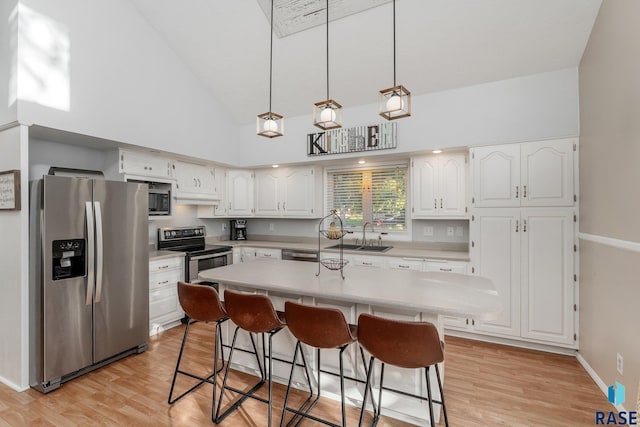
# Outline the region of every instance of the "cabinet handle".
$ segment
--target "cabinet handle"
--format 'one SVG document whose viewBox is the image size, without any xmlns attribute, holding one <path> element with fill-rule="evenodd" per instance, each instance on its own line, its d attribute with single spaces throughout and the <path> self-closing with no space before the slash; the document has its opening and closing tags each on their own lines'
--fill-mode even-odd
<svg viewBox="0 0 640 427">
<path fill-rule="evenodd" d="M 280 202 L 278 202 L 277 205 L 277 209 L 279 212 L 280 208 Z"/>
<path fill-rule="evenodd" d="M 434 199 L 434 208 L 438 209 L 437 208 L 437 199 Z"/>
<path fill-rule="evenodd" d="M 526 232 L 527 230 L 527 221 L 525 220 L 523 220 L 523 232 Z"/>
<path fill-rule="evenodd" d="M 409 269 L 410 267 L 411 266 L 405 265 L 398 265 L 399 268 Z"/>
<path fill-rule="evenodd" d="M 196 178 L 193 178 L 194 184 L 194 186 L 197 186 L 197 182 Z"/>
<path fill-rule="evenodd" d="M 452 272 L 452 269 L 451 268 L 445 269 L 447 268 L 440 268 L 440 271 L 447 272 Z"/>
<path fill-rule="evenodd" d="M 286 202 L 283 202 L 283 211 L 286 211 Z"/>
<path fill-rule="evenodd" d="M 370 262 L 362 262 L 363 265 L 371 266 L 373 264 Z"/>
<path fill-rule="evenodd" d="M 264 257 L 270 257 L 273 255 L 269 254 L 263 254 Z"/>
<path fill-rule="evenodd" d="M 156 284 L 160 285 L 169 283 L 169 281 L 167 280 L 159 282 Z"/>
<path fill-rule="evenodd" d="M 469 319 L 466 319 L 466 323 L 468 326 L 469 322 Z"/>
<path fill-rule="evenodd" d="M 158 269 L 166 269 L 170 267 L 167 265 L 163 265 L 165 266 L 159 266 Z"/>
<path fill-rule="evenodd" d="M 527 196 L 527 187 L 525 184 L 523 187 L 523 198 L 526 198 Z"/>
<path fill-rule="evenodd" d="M 441 197 L 440 202 L 440 208 L 443 208 L 443 200 Z"/>
<path fill-rule="evenodd" d="M 475 321 L 476 320 L 472 319 L 472 325 L 475 326 Z"/>
<path fill-rule="evenodd" d="M 516 186 L 516 191 L 515 198 L 518 198 L 519 196 L 519 186 Z"/>
<path fill-rule="evenodd" d="M 515 232 L 518 232 L 519 230 L 519 220 L 516 220 L 516 223 Z"/>
</svg>

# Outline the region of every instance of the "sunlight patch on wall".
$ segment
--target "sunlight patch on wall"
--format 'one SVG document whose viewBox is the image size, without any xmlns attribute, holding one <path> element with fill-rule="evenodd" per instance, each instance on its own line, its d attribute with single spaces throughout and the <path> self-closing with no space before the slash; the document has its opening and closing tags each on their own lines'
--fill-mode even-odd
<svg viewBox="0 0 640 427">
<path fill-rule="evenodd" d="M 18 44 L 19 56 L 17 66 L 18 83 L 17 88 L 19 100 L 31 102 L 64 111 L 70 111 L 70 39 L 67 27 L 21 4 L 18 11 Z"/>
<path fill-rule="evenodd" d="M 9 15 L 8 19 L 9 37 L 10 59 L 11 63 L 10 64 L 8 88 L 8 107 L 11 107 L 17 101 L 17 78 L 18 74 L 17 65 L 17 55 L 18 39 L 17 35 L 18 21 L 18 4 Z"/>
</svg>

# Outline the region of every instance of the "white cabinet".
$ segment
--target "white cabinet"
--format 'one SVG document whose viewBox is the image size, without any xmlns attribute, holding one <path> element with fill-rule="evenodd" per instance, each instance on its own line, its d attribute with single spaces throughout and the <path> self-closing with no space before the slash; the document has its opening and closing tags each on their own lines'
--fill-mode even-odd
<svg viewBox="0 0 640 427">
<path fill-rule="evenodd" d="M 451 217 L 466 217 L 466 171 L 467 159 L 465 154 L 443 154 L 418 157 L 412 159 L 412 218 Z"/>
<path fill-rule="evenodd" d="M 255 251 L 255 258 L 272 259 L 279 260 L 283 257 L 281 256 L 282 252 L 281 249 L 263 248 L 256 248 Z"/>
<path fill-rule="evenodd" d="M 227 194 L 228 216 L 253 216 L 254 208 L 254 175 L 252 171 L 240 170 L 233 169 L 227 171 L 226 179 L 227 181 Z"/>
<path fill-rule="evenodd" d="M 175 256 L 177 257 L 166 258 L 155 260 L 151 260 L 149 264 L 149 300 L 150 334 L 155 334 L 165 328 L 175 326 L 184 315 L 184 313 L 179 303 L 177 291 L 177 282 L 183 280 L 185 272 L 184 263 L 184 256 Z"/>
<path fill-rule="evenodd" d="M 202 205 L 198 205 L 197 214 L 198 218 L 229 217 L 229 206 L 227 196 L 227 170 L 218 167 L 213 168 L 214 176 L 214 183 L 215 193 L 218 199 L 216 204 Z"/>
<path fill-rule="evenodd" d="M 322 178 L 319 168 L 313 167 L 296 167 L 294 168 L 274 168 L 258 170 L 255 173 L 255 216 L 270 217 L 294 217 L 309 218 L 318 217 L 321 212 Z"/>
<path fill-rule="evenodd" d="M 409 270 L 422 271 L 424 262 L 423 263 L 423 259 L 411 258 L 403 258 L 389 257 L 386 261 L 386 267 L 390 269 Z"/>
<path fill-rule="evenodd" d="M 472 204 L 476 207 L 564 206 L 574 206 L 574 158 L 577 142 L 573 139 L 563 139 L 493 146 L 471 148 Z"/>
<path fill-rule="evenodd" d="M 381 257 L 361 255 L 348 255 L 346 257 L 352 265 L 357 266 L 376 268 L 386 268 L 386 261 L 385 257 Z"/>
<path fill-rule="evenodd" d="M 169 159 L 146 153 L 124 150 L 119 150 L 119 173 L 129 175 L 133 175 L 141 177 L 169 178 L 173 178 L 171 163 Z"/>
<path fill-rule="evenodd" d="M 443 272 L 463 274 L 467 274 L 468 263 L 460 261 L 438 260 L 428 260 L 424 263 L 424 267 L 423 271 L 432 272 Z"/>
<path fill-rule="evenodd" d="M 574 342 L 574 295 L 573 286 L 574 264 L 574 208 L 542 208 L 510 209 L 475 209 L 471 223 L 471 253 L 473 273 L 491 279 L 502 299 L 503 311 L 499 318 L 491 321 L 475 322 L 474 330 L 478 332 L 518 338 L 537 342 L 573 346 Z"/>
<path fill-rule="evenodd" d="M 212 166 L 176 161 L 173 165 L 177 182 L 177 198 L 179 204 L 211 204 L 215 201 L 219 200 L 215 177 L 215 168 Z"/>
</svg>

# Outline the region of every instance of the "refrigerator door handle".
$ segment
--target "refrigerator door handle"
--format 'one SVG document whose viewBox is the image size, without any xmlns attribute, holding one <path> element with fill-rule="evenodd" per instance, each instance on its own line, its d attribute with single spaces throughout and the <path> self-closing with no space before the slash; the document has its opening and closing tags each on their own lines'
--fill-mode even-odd
<svg viewBox="0 0 640 427">
<path fill-rule="evenodd" d="M 103 235 L 102 218 L 100 202 L 94 201 L 96 231 L 96 290 L 95 303 L 99 303 L 102 295 L 103 277 L 103 260 L 104 256 L 103 249 Z"/>
<path fill-rule="evenodd" d="M 87 248 L 88 259 L 87 260 L 87 280 L 86 305 L 91 305 L 93 301 L 93 297 L 95 282 L 94 270 L 95 266 L 95 243 L 94 245 L 95 227 L 92 202 L 85 202 L 86 224 Z"/>
</svg>

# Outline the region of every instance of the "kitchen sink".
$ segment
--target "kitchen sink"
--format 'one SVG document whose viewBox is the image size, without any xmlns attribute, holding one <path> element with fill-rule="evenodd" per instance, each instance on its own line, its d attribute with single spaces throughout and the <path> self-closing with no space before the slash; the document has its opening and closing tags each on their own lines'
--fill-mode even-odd
<svg viewBox="0 0 640 427">
<path fill-rule="evenodd" d="M 343 250 L 361 251 L 366 252 L 385 252 L 394 246 L 378 246 L 366 245 L 346 244 L 342 245 Z M 341 244 L 337 244 L 325 248 L 327 249 L 340 249 Z"/>
</svg>

